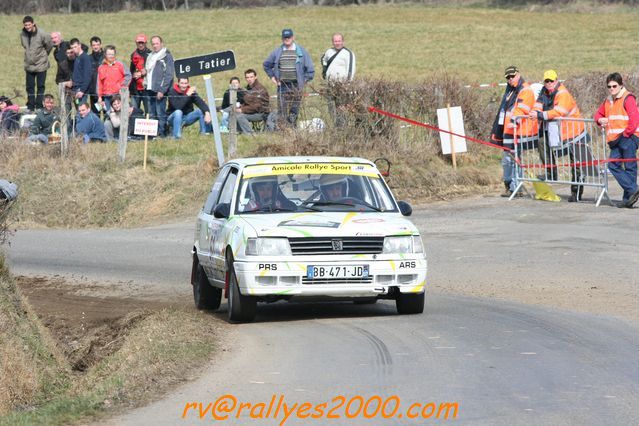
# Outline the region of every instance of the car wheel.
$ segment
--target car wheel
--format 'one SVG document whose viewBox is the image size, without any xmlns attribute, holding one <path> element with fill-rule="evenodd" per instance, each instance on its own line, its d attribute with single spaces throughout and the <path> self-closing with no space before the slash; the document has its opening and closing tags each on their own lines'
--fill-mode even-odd
<svg viewBox="0 0 639 426">
<path fill-rule="evenodd" d="M 229 283 L 228 312 L 228 320 L 231 322 L 249 322 L 253 321 L 256 315 L 256 309 L 257 301 L 255 297 L 247 296 L 240 293 L 237 279 L 233 265 L 233 261 L 227 258 Z"/>
<path fill-rule="evenodd" d="M 423 312 L 424 308 L 425 296 L 425 292 L 420 293 L 399 293 L 396 298 L 396 307 L 399 314 L 418 314 Z"/>
<path fill-rule="evenodd" d="M 219 288 L 213 287 L 209 282 L 205 272 L 201 265 L 198 264 L 195 279 L 193 285 L 193 293 L 195 306 L 199 310 L 215 310 L 219 308 L 221 302 L 222 290 Z"/>
</svg>

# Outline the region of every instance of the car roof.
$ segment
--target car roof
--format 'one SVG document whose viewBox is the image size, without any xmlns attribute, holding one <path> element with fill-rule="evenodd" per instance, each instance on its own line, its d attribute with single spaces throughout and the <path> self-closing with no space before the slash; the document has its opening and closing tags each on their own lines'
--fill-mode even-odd
<svg viewBox="0 0 639 426">
<path fill-rule="evenodd" d="M 236 164 L 242 167 L 254 165 L 267 164 L 305 163 L 346 163 L 367 164 L 376 167 L 374 163 L 367 159 L 356 157 L 340 157 L 318 156 L 283 156 L 279 157 L 261 157 L 241 158 L 230 160 L 226 164 Z"/>
</svg>

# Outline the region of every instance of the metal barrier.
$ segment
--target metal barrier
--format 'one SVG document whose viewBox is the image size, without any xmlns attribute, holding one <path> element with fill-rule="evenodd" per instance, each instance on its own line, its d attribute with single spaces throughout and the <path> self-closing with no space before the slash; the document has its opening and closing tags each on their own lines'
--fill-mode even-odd
<svg viewBox="0 0 639 426">
<path fill-rule="evenodd" d="M 571 185 L 573 191 L 580 199 L 584 187 L 592 187 L 597 189 L 596 206 L 599 206 L 604 197 L 612 204 L 608 192 L 607 151 L 605 131 L 591 119 L 561 118 L 550 121 L 539 122 L 538 142 L 533 145 L 529 143 L 525 144 L 518 142 L 527 138 L 517 135 L 522 119 L 537 121 L 525 116 L 515 116 L 514 150 L 516 187 L 509 199 L 513 199 L 522 190 L 532 197 L 524 185 L 524 182 L 538 182 L 543 181 L 547 183 Z"/>
</svg>

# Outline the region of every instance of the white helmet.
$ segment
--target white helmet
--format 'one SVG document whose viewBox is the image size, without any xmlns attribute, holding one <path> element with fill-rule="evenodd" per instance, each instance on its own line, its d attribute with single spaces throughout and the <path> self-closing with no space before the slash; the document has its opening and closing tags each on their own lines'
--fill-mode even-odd
<svg viewBox="0 0 639 426">
<path fill-rule="evenodd" d="M 278 185 L 278 181 L 277 176 L 273 175 L 266 175 L 257 177 L 249 179 L 249 186 L 250 198 L 259 201 L 260 203 L 265 202 L 265 200 L 261 200 L 257 191 L 258 187 L 262 187 L 264 185 L 271 185 L 273 190 L 272 195 L 273 201 L 277 195 Z"/>
<path fill-rule="evenodd" d="M 347 197 L 349 188 L 349 182 L 347 176 L 343 175 L 335 174 L 323 174 L 319 180 L 319 184 L 320 190 L 323 196 L 327 199 L 327 190 L 332 187 L 336 185 L 342 185 L 342 198 Z"/>
</svg>

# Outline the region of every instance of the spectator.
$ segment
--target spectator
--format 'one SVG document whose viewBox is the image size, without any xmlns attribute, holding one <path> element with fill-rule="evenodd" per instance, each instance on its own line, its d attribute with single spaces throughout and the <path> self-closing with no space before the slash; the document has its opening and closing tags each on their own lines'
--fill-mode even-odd
<svg viewBox="0 0 639 426">
<path fill-rule="evenodd" d="M 136 44 L 136 48 L 131 55 L 130 60 L 130 71 L 132 75 L 132 78 L 130 86 L 130 92 L 133 105 L 137 108 L 141 108 L 143 106 L 145 112 L 149 114 L 149 101 L 145 93 L 144 79 L 146 74 L 145 63 L 147 58 L 151 51 L 147 46 L 147 38 L 145 34 L 141 33 L 136 36 L 135 40 Z"/>
<path fill-rule="evenodd" d="M 352 51 L 344 46 L 344 36 L 340 33 L 335 33 L 332 37 L 332 41 L 333 47 L 328 49 L 321 57 L 322 69 L 322 75 L 329 85 L 327 96 L 329 114 L 331 115 L 336 126 L 340 127 L 345 124 L 344 107 L 348 102 L 340 102 L 340 98 L 331 92 L 336 89 L 330 86 L 331 83 L 336 83 L 352 81 L 354 77 L 356 69 L 356 61 L 355 56 Z"/>
<path fill-rule="evenodd" d="M 119 94 L 120 89 L 128 86 L 131 79 L 131 75 L 129 69 L 120 61 L 116 60 L 116 50 L 115 46 L 109 45 L 105 48 L 104 60 L 103 64 L 98 68 L 98 76 L 96 85 L 98 96 L 98 102 L 104 111 L 110 110 L 111 99 L 115 94 Z"/>
<path fill-rule="evenodd" d="M 277 86 L 278 102 L 278 114 L 280 125 L 287 123 L 294 127 L 296 123 L 305 83 L 312 80 L 314 76 L 314 68 L 311 57 L 303 47 L 295 43 L 294 32 L 290 29 L 283 29 L 282 34 L 282 44 L 272 51 L 263 64 L 263 68 L 273 83 Z"/>
<path fill-rule="evenodd" d="M 95 142 L 97 141 L 102 142 L 106 142 L 106 136 L 104 124 L 96 114 L 91 111 L 89 105 L 85 102 L 78 105 L 78 112 L 81 117 L 76 119 L 76 132 L 80 137 L 81 135 L 84 143 Z"/>
<path fill-rule="evenodd" d="M 91 62 L 91 83 L 89 88 L 90 100 L 90 105 L 93 112 L 100 113 L 95 104 L 99 104 L 97 90 L 97 80 L 98 68 L 103 64 L 105 55 L 102 46 L 101 38 L 97 36 L 94 36 L 90 38 L 91 52 L 90 56 Z"/>
<path fill-rule="evenodd" d="M 107 141 L 117 141 L 120 135 L 121 119 L 121 110 L 122 104 L 120 94 L 114 94 L 111 100 L 111 106 L 109 110 L 104 124 Z M 126 135 L 133 136 L 134 132 L 136 118 L 144 118 L 143 112 L 138 108 L 133 105 L 129 106 L 128 134 Z"/>
<path fill-rule="evenodd" d="M 172 129 L 172 136 L 177 139 L 180 139 L 182 135 L 182 127 L 191 125 L 199 121 L 200 134 L 204 134 L 210 132 L 211 117 L 209 107 L 197 93 L 195 87 L 190 87 L 188 77 L 178 78 L 178 82 L 172 86 L 168 93 L 168 124 Z M 193 108 L 195 104 L 199 109 Z"/>
<path fill-rule="evenodd" d="M 72 47 L 76 57 L 74 63 L 72 75 L 72 88 L 74 95 L 76 109 L 80 104 L 89 102 L 88 94 L 89 95 L 92 76 L 92 66 L 90 57 L 83 51 L 81 42 L 76 38 L 70 39 L 70 46 Z"/>
<path fill-rule="evenodd" d="M 58 69 L 56 75 L 56 84 L 64 83 L 65 91 L 65 103 L 67 112 L 71 112 L 72 101 L 74 97 L 72 77 L 75 59 L 75 51 L 69 44 L 65 42 L 66 48 L 65 55 L 65 59 L 58 62 Z"/>
<path fill-rule="evenodd" d="M 235 108 L 242 104 L 243 100 L 244 92 L 240 86 L 240 81 L 239 77 L 233 76 L 229 81 L 230 88 L 225 91 L 223 95 L 222 102 L 220 109 L 222 112 L 222 117 L 220 131 L 223 133 L 228 133 L 229 129 L 229 117 L 231 108 L 230 101 L 230 92 L 231 88 L 235 89 L 237 94 Z"/>
<path fill-rule="evenodd" d="M 152 47 L 152 51 L 148 56 L 145 64 L 145 68 L 147 73 L 145 77 L 145 86 L 148 91 L 150 113 L 152 117 L 158 120 L 158 135 L 163 138 L 166 133 L 166 108 L 167 100 L 165 96 L 173 83 L 174 67 L 174 60 L 169 50 L 165 48 L 161 37 L 156 35 L 151 38 Z"/>
<path fill-rule="evenodd" d="M 35 143 L 39 142 L 48 143 L 48 137 L 52 132 L 54 123 L 60 121 L 59 115 L 55 110 L 55 101 L 53 96 L 49 94 L 45 94 L 43 103 L 44 107 L 37 112 L 36 117 L 33 121 L 29 129 L 30 134 L 28 140 Z"/>
<path fill-rule="evenodd" d="M 265 122 L 270 112 L 270 101 L 268 92 L 264 86 L 258 81 L 255 69 L 247 69 L 244 74 L 247 82 L 246 90 L 243 95 L 243 104 L 236 110 L 237 114 L 237 122 L 240 128 L 243 133 L 253 133 L 253 128 L 251 123 L 256 122 Z"/>
<path fill-rule="evenodd" d="M 509 198 L 516 189 L 518 182 L 515 172 L 514 149 L 514 134 L 516 124 L 513 117 L 520 116 L 528 116 L 535 103 L 535 94 L 529 84 L 524 80 L 516 66 L 510 66 L 505 69 L 505 77 L 508 84 L 502 99 L 497 116 L 494 121 L 491 136 L 492 141 L 509 149 L 511 151 L 504 151 L 501 164 L 503 169 L 503 180 L 505 187 L 505 192 L 500 195 Z M 538 122 L 526 118 L 520 120 L 517 124 L 518 154 L 521 154 L 521 150 L 531 148 L 531 144 L 538 142 Z"/>
<path fill-rule="evenodd" d="M 50 66 L 48 56 L 53 47 L 50 35 L 39 29 L 30 15 L 23 18 L 23 29 L 21 33 L 21 43 L 24 50 L 24 67 L 26 74 L 27 108 L 30 112 L 42 107 L 47 71 Z"/>
<path fill-rule="evenodd" d="M 14 133 L 19 130 L 20 124 L 20 119 L 19 106 L 13 104 L 11 100 L 6 96 L 0 96 L 0 136 L 4 137 L 8 134 Z"/>
<path fill-rule="evenodd" d="M 567 151 L 573 164 L 580 155 L 576 148 L 587 141 L 588 136 L 583 121 L 564 121 L 558 122 L 553 120 L 558 118 L 581 119 L 580 111 L 575 100 L 564 85 L 558 81 L 558 76 L 555 70 L 549 70 L 544 73 L 544 85 L 535 104 L 534 110 L 530 112 L 530 117 L 544 123 L 544 138 L 539 141 L 540 160 L 546 166 L 543 178 L 557 180 L 558 176 L 556 162 L 556 155 L 564 155 Z M 571 196 L 568 201 L 575 202 L 580 200 L 584 189 L 582 185 L 572 184 L 571 189 Z M 581 167 L 571 167 L 572 174 L 571 178 L 572 182 L 581 182 Z"/>
<path fill-rule="evenodd" d="M 607 75 L 606 81 L 609 95 L 597 110 L 594 119 L 598 124 L 605 128 L 607 141 L 610 151 L 608 168 L 624 191 L 622 201 L 616 205 L 621 208 L 632 208 L 639 198 L 639 192 L 637 188 L 637 164 L 636 160 L 637 146 L 639 142 L 639 113 L 635 96 L 624 87 L 622 76 L 617 72 Z M 620 163 L 614 160 L 622 160 Z"/>
</svg>

